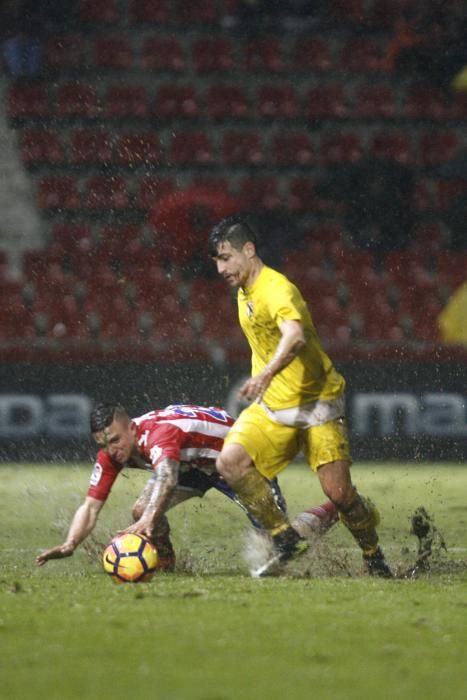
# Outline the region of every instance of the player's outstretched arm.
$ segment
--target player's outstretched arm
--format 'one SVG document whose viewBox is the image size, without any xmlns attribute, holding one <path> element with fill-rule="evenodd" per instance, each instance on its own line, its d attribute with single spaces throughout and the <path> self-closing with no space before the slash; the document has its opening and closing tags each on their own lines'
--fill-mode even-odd
<svg viewBox="0 0 467 700">
<path fill-rule="evenodd" d="M 145 535 L 151 539 L 160 520 L 167 510 L 178 483 L 178 477 L 179 461 L 166 457 L 157 463 L 156 470 L 157 477 L 154 483 L 153 489 L 149 496 L 147 504 L 141 516 L 137 521 L 118 534 L 124 534 L 131 533 Z"/>
<path fill-rule="evenodd" d="M 51 559 L 60 559 L 68 557 L 72 555 L 77 547 L 92 531 L 96 524 L 99 513 L 105 501 L 100 501 L 88 496 L 74 514 L 65 542 L 59 545 L 44 551 L 36 559 L 36 564 L 41 566 Z"/>
</svg>

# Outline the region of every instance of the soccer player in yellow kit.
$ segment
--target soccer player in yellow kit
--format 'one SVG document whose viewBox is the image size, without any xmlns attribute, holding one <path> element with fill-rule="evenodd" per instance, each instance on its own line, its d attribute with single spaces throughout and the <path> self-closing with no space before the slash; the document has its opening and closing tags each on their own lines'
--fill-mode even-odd
<svg viewBox="0 0 467 700">
<path fill-rule="evenodd" d="M 240 396 L 252 402 L 240 415 L 228 435 L 217 461 L 217 469 L 245 505 L 271 534 L 276 553 L 252 574 L 256 576 L 265 576 L 275 572 L 278 566 L 298 556 L 308 546 L 277 507 L 268 490 L 265 478 L 272 479 L 302 450 L 311 469 L 317 473 L 323 491 L 336 506 L 341 520 L 359 544 L 369 574 L 387 577 L 392 575 L 379 545 L 376 529 L 380 517 L 373 505 L 358 493 L 352 482 L 350 472 L 351 458 L 344 417 L 344 398 L 345 380 L 337 371 L 322 348 L 305 301 L 297 288 L 283 275 L 264 264 L 257 251 L 258 241 L 257 233 L 242 215 L 235 215 L 222 221 L 213 228 L 209 237 L 209 253 L 216 263 L 218 272 L 230 286 L 238 288 L 239 321 L 252 351 L 252 374 L 240 389 Z"/>
</svg>

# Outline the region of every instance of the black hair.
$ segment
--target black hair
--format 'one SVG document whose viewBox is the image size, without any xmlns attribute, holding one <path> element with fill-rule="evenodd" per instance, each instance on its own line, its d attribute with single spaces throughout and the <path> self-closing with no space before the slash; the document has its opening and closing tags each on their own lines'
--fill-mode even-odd
<svg viewBox="0 0 467 700">
<path fill-rule="evenodd" d="M 259 245 L 259 234 L 245 216 L 240 214 L 235 214 L 222 220 L 212 228 L 208 238 L 208 254 L 212 257 L 216 257 L 218 253 L 218 249 L 220 244 L 227 241 L 236 249 L 240 249 L 248 242 L 252 242 L 257 250 Z"/>
<path fill-rule="evenodd" d="M 115 418 L 120 417 L 126 417 L 127 413 L 123 406 L 118 403 L 100 403 L 95 406 L 91 412 L 90 417 L 90 429 L 92 434 L 102 431 L 112 423 Z"/>
</svg>

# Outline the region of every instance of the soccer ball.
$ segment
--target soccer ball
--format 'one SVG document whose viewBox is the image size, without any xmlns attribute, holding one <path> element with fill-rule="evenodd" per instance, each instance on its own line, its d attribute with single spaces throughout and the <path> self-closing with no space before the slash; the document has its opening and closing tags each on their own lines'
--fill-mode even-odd
<svg viewBox="0 0 467 700">
<path fill-rule="evenodd" d="M 116 583 L 128 583 L 147 582 L 153 577 L 157 568 L 158 560 L 157 550 L 152 542 L 143 536 L 135 534 L 124 534 L 114 538 L 103 552 L 103 563 L 104 569 Z"/>
</svg>

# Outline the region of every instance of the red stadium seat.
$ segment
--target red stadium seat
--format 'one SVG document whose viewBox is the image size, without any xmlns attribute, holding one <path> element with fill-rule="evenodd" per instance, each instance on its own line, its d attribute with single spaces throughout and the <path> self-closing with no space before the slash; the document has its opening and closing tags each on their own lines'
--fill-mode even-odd
<svg viewBox="0 0 467 700">
<path fill-rule="evenodd" d="M 61 164 L 64 160 L 64 152 L 59 133 L 51 130 L 37 129 L 25 129 L 21 135 L 21 151 L 24 162 L 29 165 L 44 163 L 51 165 Z"/>
<path fill-rule="evenodd" d="M 217 37 L 213 38 L 204 38 L 196 39 L 192 45 L 192 57 L 194 67 L 197 73 L 209 73 L 232 70 L 235 66 L 232 43 L 228 39 Z"/>
<path fill-rule="evenodd" d="M 334 63 L 331 46 L 326 40 L 320 37 L 311 37 L 309 38 L 299 38 L 294 47 L 292 55 L 292 63 L 294 71 L 302 71 L 311 72 L 332 70 Z"/>
<path fill-rule="evenodd" d="M 373 158 L 384 160 L 393 160 L 402 164 L 409 164 L 413 162 L 411 138 L 408 134 L 400 132 L 386 132 L 382 133 L 378 133 L 374 135 L 370 145 L 370 154 Z"/>
<path fill-rule="evenodd" d="M 411 119 L 424 119 L 436 121 L 441 121 L 449 117 L 450 107 L 447 102 L 445 91 L 443 89 L 424 85 L 414 85 L 408 91 L 403 106 L 403 115 Z"/>
<path fill-rule="evenodd" d="M 329 11 L 334 19 L 341 24 L 345 22 L 361 24 L 365 17 L 368 10 L 366 0 L 347 0 L 343 3 L 342 0 L 331 0 L 329 10 Z"/>
<path fill-rule="evenodd" d="M 7 114 L 10 119 L 46 119 L 50 114 L 47 88 L 42 85 L 29 85 L 13 84 L 8 88 L 7 99 Z"/>
<path fill-rule="evenodd" d="M 358 118 L 367 118 L 374 119 L 379 118 L 392 119 L 397 116 L 397 109 L 396 98 L 391 87 L 384 85 L 363 85 L 356 90 L 354 100 L 355 104 L 354 111 L 354 116 Z"/>
<path fill-rule="evenodd" d="M 383 53 L 381 43 L 369 38 L 359 37 L 350 39 L 344 44 L 340 56 L 340 62 L 343 70 L 359 73 L 369 73 L 378 71 L 382 69 Z"/>
<path fill-rule="evenodd" d="M 148 96 L 145 87 L 140 85 L 124 86 L 114 86 L 109 87 L 107 95 L 105 112 L 109 117 L 118 119 L 127 118 L 146 118 L 149 114 Z"/>
<path fill-rule="evenodd" d="M 280 40 L 274 37 L 263 38 L 247 40 L 243 48 L 244 63 L 246 70 L 253 73 L 262 72 L 282 72 L 285 67 L 284 61 L 282 55 L 282 46 Z"/>
<path fill-rule="evenodd" d="M 266 118 L 288 118 L 292 119 L 298 116 L 300 110 L 298 100 L 293 86 L 287 85 L 262 85 L 257 90 L 257 108 L 258 116 Z"/>
<path fill-rule="evenodd" d="M 95 129 L 80 129 L 73 132 L 70 137 L 70 162 L 74 164 L 88 164 L 97 163 L 108 164 L 113 161 L 113 150 L 112 139 L 109 133 Z"/>
<path fill-rule="evenodd" d="M 247 209 L 252 209 L 259 208 L 263 209 L 276 208 L 281 205 L 281 197 L 278 190 L 278 182 L 274 176 L 260 178 L 252 177 L 245 178 L 241 181 L 239 191 L 239 197 L 243 207 Z"/>
<path fill-rule="evenodd" d="M 259 135 L 252 132 L 226 132 L 223 137 L 222 148 L 222 156 L 225 164 L 234 166 L 239 165 L 261 165 L 265 160 Z"/>
<path fill-rule="evenodd" d="M 101 0 L 97 3 L 93 0 L 83 0 L 80 4 L 80 18 L 83 22 L 92 23 L 112 23 L 118 19 L 118 13 L 115 4 L 115 0 Z"/>
<path fill-rule="evenodd" d="M 186 0 L 178 0 L 176 8 L 176 21 L 183 25 L 208 25 L 217 21 L 217 5 L 216 0 L 203 0 L 203 2 L 199 3 L 186 2 Z"/>
<path fill-rule="evenodd" d="M 446 210 L 450 208 L 455 202 L 465 198 L 467 190 L 467 178 L 452 178 L 454 179 L 441 180 L 435 183 L 434 186 L 437 191 L 437 200 L 439 209 Z"/>
<path fill-rule="evenodd" d="M 206 106 L 207 114 L 211 119 L 218 120 L 227 120 L 231 118 L 242 118 L 249 115 L 249 106 L 247 97 L 243 89 L 237 86 L 217 85 L 211 85 L 207 91 L 206 100 Z"/>
<path fill-rule="evenodd" d="M 60 85 L 57 89 L 57 94 L 56 113 L 61 118 L 93 118 L 97 116 L 98 112 L 98 107 L 96 90 L 94 86 L 75 83 Z"/>
<path fill-rule="evenodd" d="M 162 179 L 157 177 L 147 177 L 142 179 L 139 183 L 137 192 L 135 206 L 141 209 L 150 209 L 162 198 L 176 189 L 176 185 L 174 181 L 166 178 Z"/>
<path fill-rule="evenodd" d="M 304 108 L 305 116 L 312 119 L 346 118 L 349 114 L 348 100 L 344 88 L 340 85 L 316 86 L 308 90 L 305 96 L 305 104 Z"/>
<path fill-rule="evenodd" d="M 113 209 L 119 210 L 124 209 L 128 206 L 128 194 L 125 180 L 121 176 L 115 175 L 97 175 L 92 177 L 87 181 L 85 194 L 83 200 L 83 206 L 88 210 Z"/>
<path fill-rule="evenodd" d="M 273 137 L 271 149 L 272 153 L 272 162 L 277 166 L 304 166 L 313 163 L 314 159 L 314 145 L 311 138 L 307 132 L 291 132 L 289 131 L 285 133 L 279 133 Z"/>
<path fill-rule="evenodd" d="M 96 67 L 101 68 L 120 70 L 131 68 L 133 58 L 130 43 L 126 37 L 114 37 L 101 37 L 96 40 L 94 47 L 94 60 Z"/>
<path fill-rule="evenodd" d="M 83 68 L 84 64 L 84 46 L 83 37 L 78 34 L 64 34 L 59 36 L 55 36 L 48 39 L 45 46 L 45 62 L 48 67 L 63 71 L 64 69 L 71 70 L 75 70 Z"/>
<path fill-rule="evenodd" d="M 70 176 L 50 176 L 42 178 L 39 182 L 38 191 L 38 206 L 42 209 L 56 209 L 72 210 L 80 208 L 80 195 L 78 190 L 76 181 Z"/>
<path fill-rule="evenodd" d="M 205 132 L 176 132 L 173 135 L 169 149 L 169 153 L 168 157 L 169 163 L 179 164 L 211 164 L 214 160 L 213 150 L 209 138 Z"/>
<path fill-rule="evenodd" d="M 293 211 L 297 211 L 301 212 L 306 211 L 315 211 L 319 208 L 318 203 L 318 198 L 315 189 L 315 183 L 308 177 L 299 177 L 297 178 L 293 178 L 289 181 L 289 185 L 287 199 L 287 208 Z"/>
<path fill-rule="evenodd" d="M 154 116 L 162 118 L 192 118 L 198 116 L 199 110 L 195 88 L 190 85 L 163 85 L 158 89 L 157 98 L 153 110 Z"/>
<path fill-rule="evenodd" d="M 431 167 L 454 159 L 460 154 L 460 143 L 457 135 L 453 131 L 437 132 L 430 132 L 421 135 L 418 146 L 419 162 L 426 167 Z"/>
<path fill-rule="evenodd" d="M 362 153 L 362 145 L 358 136 L 352 133 L 328 134 L 322 134 L 320 146 L 320 157 L 323 164 L 329 165 L 339 163 L 350 163 L 358 161 L 361 157 Z"/>
<path fill-rule="evenodd" d="M 176 37 L 168 36 L 160 37 L 156 36 L 146 39 L 143 46 L 142 59 L 142 64 L 143 68 L 156 72 L 163 71 L 183 71 L 185 68 L 185 60 L 182 47 L 180 43 Z"/>
<path fill-rule="evenodd" d="M 116 144 L 115 157 L 116 162 L 128 166 L 135 166 L 143 164 L 160 164 L 161 160 L 161 150 L 158 136 L 153 133 L 124 133 L 119 136 Z"/>
<path fill-rule="evenodd" d="M 131 0 L 130 11 L 130 18 L 135 23 L 153 23 L 157 25 L 164 24 L 169 21 L 171 9 L 169 0 Z"/>
</svg>

